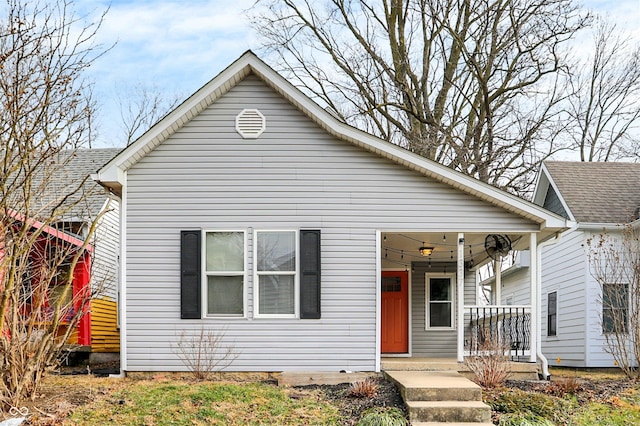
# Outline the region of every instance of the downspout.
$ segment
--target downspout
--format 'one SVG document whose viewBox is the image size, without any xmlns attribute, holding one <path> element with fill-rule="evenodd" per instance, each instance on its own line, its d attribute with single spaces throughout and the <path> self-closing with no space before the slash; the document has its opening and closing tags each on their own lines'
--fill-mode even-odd
<svg viewBox="0 0 640 426">
<path fill-rule="evenodd" d="M 549 245 L 558 243 L 562 233 L 556 233 L 554 238 L 538 244 L 536 250 L 537 250 L 536 257 L 537 266 L 536 275 L 536 296 L 538 309 L 541 306 L 541 296 L 542 274 L 541 262 L 542 258 L 542 249 Z M 542 333 L 541 331 L 542 327 L 538 327 L 538 335 L 536 347 L 536 355 L 541 365 L 542 375 L 545 380 L 550 380 L 550 375 L 548 368 L 549 364 L 547 359 L 542 352 Z M 541 317 L 539 321 L 543 321 Z"/>
</svg>

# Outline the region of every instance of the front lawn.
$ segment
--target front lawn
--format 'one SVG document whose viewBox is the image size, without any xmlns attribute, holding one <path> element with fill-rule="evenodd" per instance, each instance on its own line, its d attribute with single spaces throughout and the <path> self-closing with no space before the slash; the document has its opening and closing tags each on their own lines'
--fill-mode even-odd
<svg viewBox="0 0 640 426">
<path fill-rule="evenodd" d="M 80 425 L 108 424 L 131 425 L 256 425 L 268 423 L 274 424 L 299 425 L 316 424 L 320 425 L 337 424 L 339 419 L 338 409 L 320 398 L 318 392 L 297 393 L 295 398 L 291 397 L 288 391 L 269 384 L 257 383 L 193 383 L 186 381 L 169 381 L 163 382 L 137 381 L 132 382 L 116 391 L 77 409 L 70 416 L 69 423 Z"/>
<path fill-rule="evenodd" d="M 13 416 L 8 412 L 0 414 L 0 421 L 17 416 L 20 412 L 26 415 L 29 425 L 89 425 L 106 424 L 129 425 L 335 425 L 355 425 L 370 408 L 377 407 L 396 407 L 401 410 L 396 412 L 403 415 L 403 402 L 395 386 L 381 379 L 372 379 L 374 392 L 354 396 L 350 385 L 345 384 L 336 386 L 279 387 L 272 381 L 214 381 L 202 382 L 194 381 L 190 375 L 167 375 L 159 374 L 152 378 L 144 379 L 127 378 L 123 379 L 102 378 L 86 375 L 46 376 L 37 398 L 13 410 Z"/>
<path fill-rule="evenodd" d="M 272 382 L 234 382 L 226 381 L 196 382 L 188 375 L 181 377 L 159 374 L 153 378 L 141 379 L 118 379 L 100 378 L 89 375 L 47 377 L 36 399 L 18 407 L 24 413 L 28 410 L 28 425 L 93 425 L 98 424 L 145 425 L 356 425 L 366 411 L 372 407 L 403 407 L 396 387 L 381 379 L 377 380 L 376 393 L 358 397 L 351 395 L 349 385 L 279 388 Z M 640 425 L 640 384 L 631 382 L 620 375 L 566 370 L 553 370 L 551 382 L 510 381 L 506 387 L 482 391 L 486 402 L 493 407 L 493 423 L 507 425 Z M 8 413 L 0 414 L 0 421 L 11 417 Z"/>
</svg>

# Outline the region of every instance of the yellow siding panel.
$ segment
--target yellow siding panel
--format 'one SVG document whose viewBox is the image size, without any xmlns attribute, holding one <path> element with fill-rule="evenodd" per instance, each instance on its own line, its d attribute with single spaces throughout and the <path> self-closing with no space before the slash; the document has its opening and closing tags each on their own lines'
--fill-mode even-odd
<svg viewBox="0 0 640 426">
<path fill-rule="evenodd" d="M 115 301 L 109 298 L 98 298 L 91 301 L 91 340 L 92 352 L 119 352 L 120 348 L 120 339 L 119 332 L 117 328 L 117 305 Z"/>
</svg>

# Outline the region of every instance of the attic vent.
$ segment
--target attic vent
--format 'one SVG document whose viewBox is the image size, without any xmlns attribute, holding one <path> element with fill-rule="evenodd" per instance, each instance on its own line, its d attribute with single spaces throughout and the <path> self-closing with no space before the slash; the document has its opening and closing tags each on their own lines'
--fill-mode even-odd
<svg viewBox="0 0 640 426">
<path fill-rule="evenodd" d="M 244 139 L 256 139 L 263 133 L 266 127 L 266 120 L 262 113 L 256 109 L 243 109 L 236 117 L 236 130 Z"/>
</svg>

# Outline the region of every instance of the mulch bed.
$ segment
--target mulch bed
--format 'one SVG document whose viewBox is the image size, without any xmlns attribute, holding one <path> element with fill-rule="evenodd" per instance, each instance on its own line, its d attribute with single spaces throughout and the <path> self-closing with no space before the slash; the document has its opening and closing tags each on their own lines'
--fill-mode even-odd
<svg viewBox="0 0 640 426">
<path fill-rule="evenodd" d="M 304 389 L 316 389 L 320 391 L 326 400 L 330 401 L 339 408 L 341 415 L 346 418 L 344 425 L 356 425 L 365 411 L 374 407 L 395 407 L 402 411 L 408 419 L 408 414 L 399 391 L 395 385 L 382 378 L 374 379 L 380 388 L 373 397 L 354 397 L 349 395 L 351 384 L 331 385 L 316 385 L 301 387 Z"/>
<path fill-rule="evenodd" d="M 563 378 L 553 379 L 550 381 L 523 381 L 509 380 L 506 384 L 506 388 L 519 389 L 524 391 L 550 394 L 556 396 L 563 396 L 566 394 L 571 394 L 575 396 L 579 403 L 594 402 L 604 402 L 617 395 L 637 385 L 637 383 L 627 379 L 603 379 L 593 380 L 581 378 L 569 379 Z"/>
</svg>

